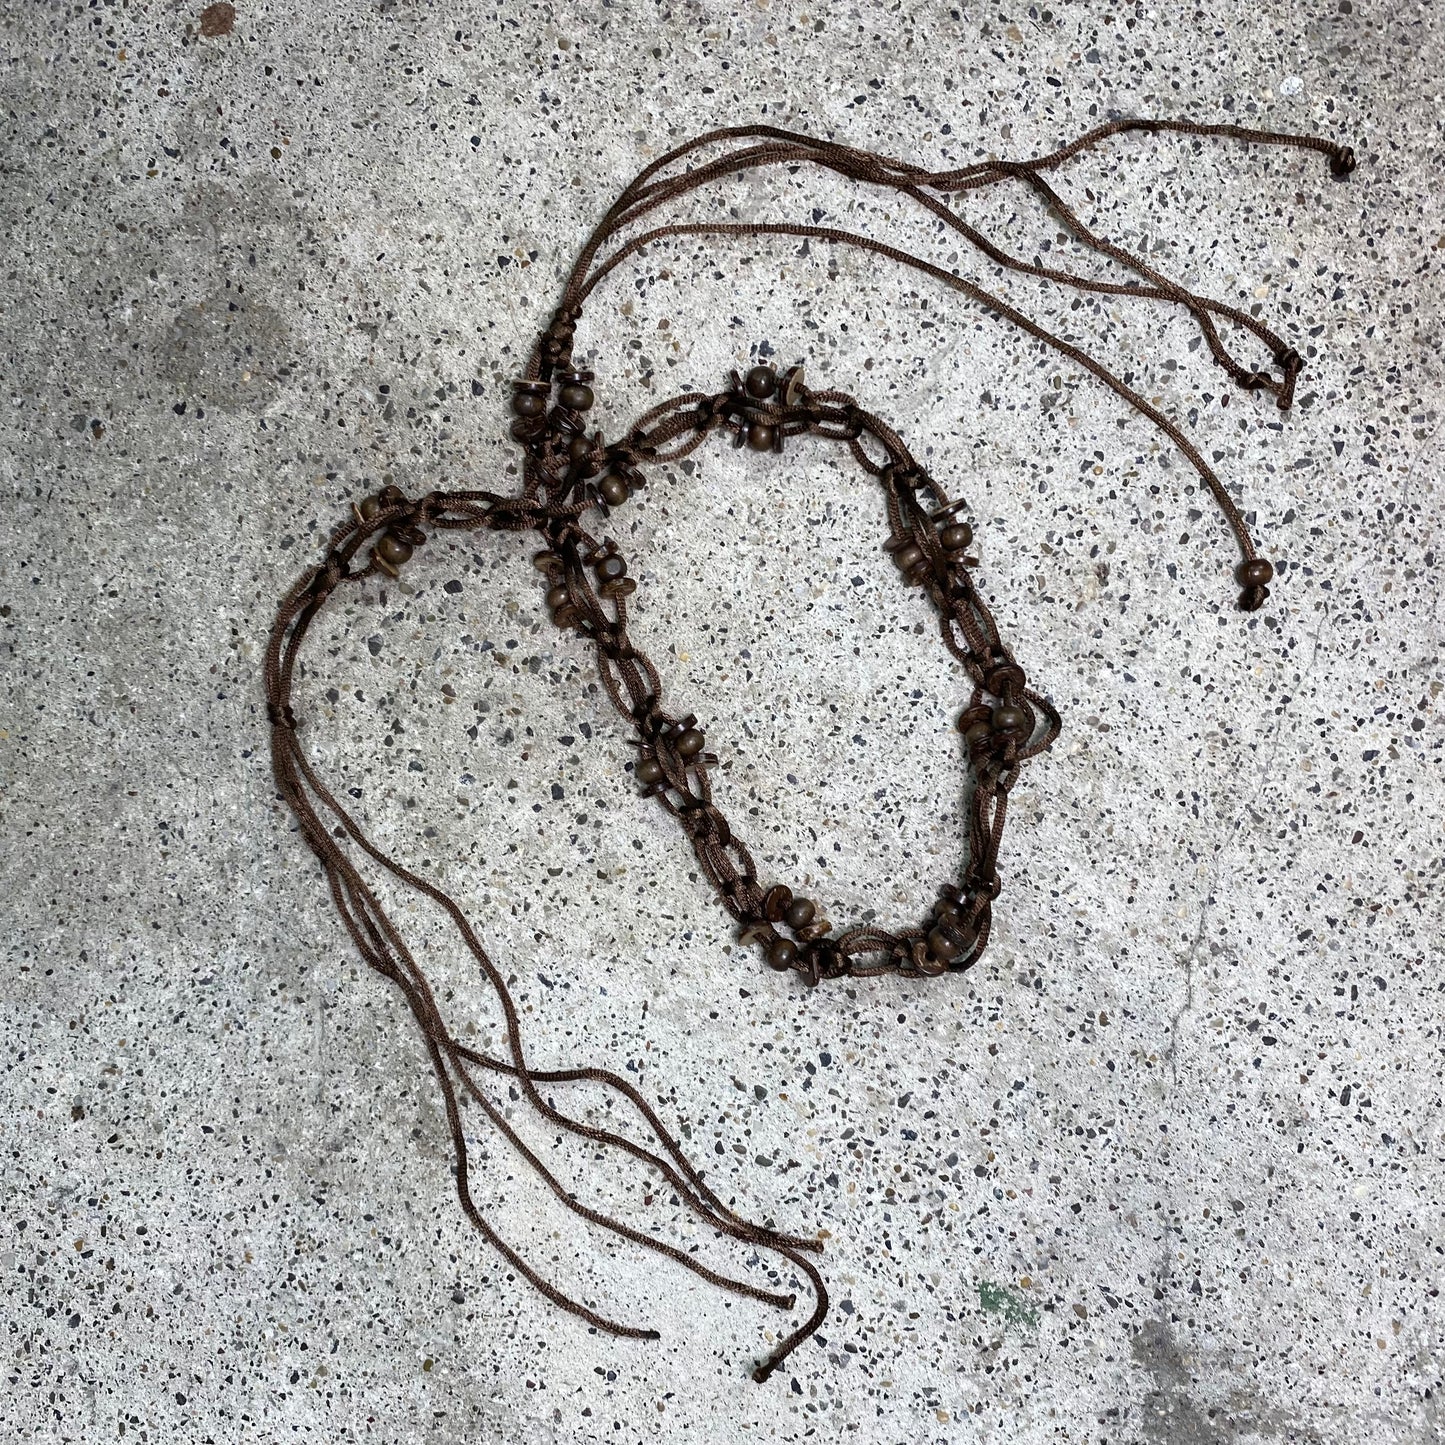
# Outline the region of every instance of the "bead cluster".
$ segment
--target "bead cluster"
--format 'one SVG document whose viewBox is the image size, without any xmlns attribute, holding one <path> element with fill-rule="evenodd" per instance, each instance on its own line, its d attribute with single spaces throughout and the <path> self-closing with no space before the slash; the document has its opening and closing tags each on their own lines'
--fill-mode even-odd
<svg viewBox="0 0 1445 1445">
<path fill-rule="evenodd" d="M 586 484 L 605 471 L 589 492 L 589 498 L 607 508 L 619 507 L 644 485 L 644 478 L 625 449 L 606 447 L 600 433 L 587 437 L 583 415 L 595 405 L 591 371 L 564 369 L 556 371 L 550 381 L 523 379 L 514 383 L 512 406 L 516 414 L 511 429 L 514 438 L 525 443 L 535 462 L 550 476 L 559 476 L 569 484 Z M 555 386 L 557 404 L 549 409 L 549 400 Z"/>
<path fill-rule="evenodd" d="M 410 518 L 403 515 L 390 522 L 372 547 L 371 560 L 373 566 L 392 578 L 397 578 L 402 567 L 426 541 L 425 533 Z M 355 508 L 357 519 L 363 524 L 373 523 L 383 512 L 405 507 L 407 500 L 403 493 L 388 481 L 379 493 L 365 498 Z"/>
</svg>

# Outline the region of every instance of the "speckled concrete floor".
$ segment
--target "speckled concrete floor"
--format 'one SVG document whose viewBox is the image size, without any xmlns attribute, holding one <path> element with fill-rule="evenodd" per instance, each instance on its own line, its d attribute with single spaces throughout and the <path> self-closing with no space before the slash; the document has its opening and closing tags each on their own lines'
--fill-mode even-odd
<svg viewBox="0 0 1445 1445">
<path fill-rule="evenodd" d="M 3 1434 L 31 1441 L 291 1441 L 1428 1442 L 1442 1438 L 1441 821 L 1441 34 L 1428 9 L 1334 0 L 1158 9 L 1101 3 L 973 12 L 920 4 L 462 6 L 406 0 L 240 3 L 231 33 L 202 38 L 198 3 L 3 4 L 0 635 L 4 986 Z M 834 1314 L 768 1387 L 746 1378 L 780 1321 L 568 1227 L 478 1123 L 479 1191 L 503 1229 L 560 1281 L 664 1333 L 653 1345 L 594 1336 L 501 1270 L 455 1206 L 438 1101 L 402 1004 L 354 958 L 272 787 L 256 672 L 275 602 L 349 503 L 390 473 L 409 489 L 513 477 L 506 388 L 589 226 L 636 169 L 672 142 L 720 123 L 766 118 L 936 165 L 1037 152 L 1116 112 L 1315 130 L 1357 146 L 1361 170 L 1338 186 L 1319 159 L 1162 139 L 1122 139 L 1063 174 L 1064 192 L 1170 272 L 1279 326 L 1310 360 L 1294 413 L 1221 384 L 1186 319 L 1004 281 L 974 255 L 948 261 L 1072 332 L 1189 426 L 1285 565 L 1265 612 L 1235 612 L 1226 533 L 1177 458 L 1098 386 L 954 297 L 860 256 L 788 245 L 655 248 L 605 289 L 581 330 L 611 431 L 672 390 L 713 386 L 764 343 L 887 415 L 976 510 L 985 583 L 1032 676 L 1063 708 L 1065 735 L 1019 786 L 992 953 L 960 980 L 800 991 L 738 947 L 679 835 L 621 772 L 629 750 L 582 649 L 549 626 L 521 537 L 434 544 L 403 586 L 324 623 L 302 688 L 309 746 L 390 848 L 455 891 L 520 993 L 535 1059 L 630 1069 L 741 1208 L 826 1235 Z M 772 462 L 713 446 L 615 520 L 642 583 L 636 627 L 727 763 L 717 783 L 767 870 L 815 893 L 838 919 L 910 920 L 958 863 L 958 676 L 879 551 L 882 515 L 862 476 L 819 444 Z M 929 226 L 833 179 L 740 182 L 698 202 L 757 217 L 810 210 L 939 252 Z M 580 1190 L 736 1268 L 749 1268 L 610 1165 L 567 1155 Z M 459 1027 L 494 1033 L 497 1019 L 436 919 L 402 908 Z M 1025 196 L 1006 192 L 962 207 L 1016 249 L 1085 263 Z"/>
</svg>

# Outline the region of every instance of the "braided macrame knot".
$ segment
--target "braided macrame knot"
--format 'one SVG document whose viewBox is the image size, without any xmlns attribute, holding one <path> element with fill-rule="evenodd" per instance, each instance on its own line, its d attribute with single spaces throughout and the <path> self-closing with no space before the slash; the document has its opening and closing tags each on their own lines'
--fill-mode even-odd
<svg viewBox="0 0 1445 1445">
<path fill-rule="evenodd" d="M 570 355 L 577 320 L 580 316 L 580 308 L 563 305 L 556 311 L 543 336 L 541 347 L 543 357 L 554 365 L 566 360 Z"/>
<path fill-rule="evenodd" d="M 1304 361 L 1294 348 L 1286 348 L 1276 356 L 1275 361 L 1284 373 L 1277 404 L 1279 409 L 1283 411 L 1289 410 L 1293 404 L 1296 381 L 1304 366 Z"/>
<path fill-rule="evenodd" d="M 985 898 L 990 901 L 996 900 L 1000 894 L 1002 886 L 1001 880 L 997 872 L 991 868 L 986 872 L 980 870 L 976 873 L 969 891 L 973 896 Z"/>
<path fill-rule="evenodd" d="M 267 706 L 268 718 L 273 726 L 281 726 L 295 731 L 299 725 L 293 710 L 289 703 L 278 706 L 274 703 L 268 702 Z"/>
</svg>

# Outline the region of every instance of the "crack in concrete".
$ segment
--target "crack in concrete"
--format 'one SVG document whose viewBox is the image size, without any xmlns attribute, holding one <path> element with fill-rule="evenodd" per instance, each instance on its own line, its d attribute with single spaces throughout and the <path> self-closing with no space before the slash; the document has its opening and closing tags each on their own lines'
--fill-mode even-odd
<svg viewBox="0 0 1445 1445">
<path fill-rule="evenodd" d="M 1199 952 L 1204 940 L 1215 899 L 1215 892 L 1223 871 L 1223 863 L 1234 841 L 1241 832 L 1246 815 L 1261 795 L 1274 771 L 1289 711 L 1288 707 L 1279 718 L 1273 731 L 1266 756 L 1261 765 L 1253 797 L 1240 805 L 1216 853 L 1200 911 L 1198 927 L 1184 962 L 1185 997 L 1171 1018 L 1168 1042 L 1163 1057 L 1169 1063 L 1171 1082 L 1178 1084 L 1178 1051 L 1183 1019 L 1193 1010 L 1195 998 L 1195 971 Z M 1319 625 L 1311 639 L 1313 644 L 1310 656 L 1301 674 L 1295 696 L 1302 692 L 1318 661 L 1322 637 L 1329 618 L 1328 602 L 1324 602 Z"/>
</svg>

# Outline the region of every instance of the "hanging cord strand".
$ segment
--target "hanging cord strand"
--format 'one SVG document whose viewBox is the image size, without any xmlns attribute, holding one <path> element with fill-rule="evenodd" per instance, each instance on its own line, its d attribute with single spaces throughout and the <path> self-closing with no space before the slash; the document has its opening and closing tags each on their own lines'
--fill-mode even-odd
<svg viewBox="0 0 1445 1445">
<path fill-rule="evenodd" d="M 1085 351 L 1053 333 L 995 295 L 938 266 L 866 236 L 825 227 L 788 223 L 680 223 L 636 236 L 593 275 L 585 290 L 589 291 L 626 257 L 653 241 L 679 235 L 763 236 L 781 235 L 822 240 L 865 250 L 912 268 L 960 292 L 1064 356 L 1100 380 L 1175 443 L 1208 488 L 1234 536 L 1243 561 L 1248 562 L 1258 555 L 1244 519 L 1219 478 L 1178 425 Z"/>
<path fill-rule="evenodd" d="M 627 187 L 586 243 L 564 293 L 563 309 L 574 319 L 595 286 L 622 261 L 653 241 L 679 235 L 789 235 L 824 239 L 869 250 L 936 277 L 1088 370 L 1169 438 L 1204 481 L 1234 534 L 1243 569 L 1258 555 L 1236 505 L 1216 475 L 1176 425 L 1092 357 L 976 285 L 908 253 L 856 233 L 784 223 L 677 223 L 659 226 L 627 242 L 605 261 L 593 266 L 596 255 L 617 232 L 659 206 L 724 176 L 762 165 L 813 162 L 848 177 L 889 186 L 916 201 L 999 265 L 1083 290 L 1172 302 L 1186 308 L 1197 321 L 1214 361 L 1241 387 L 1275 392 L 1282 410 L 1291 405 L 1301 359 L 1278 335 L 1237 308 L 1197 295 L 1162 275 L 1137 256 L 1095 234 L 1039 175 L 1112 136 L 1132 131 L 1225 137 L 1253 144 L 1311 150 L 1325 155 L 1338 176 L 1354 166 L 1350 149 L 1321 138 L 1232 126 L 1145 120 L 1120 120 L 1103 125 L 1044 157 L 1022 162 L 987 161 L 950 172 L 934 172 L 769 126 L 719 129 L 676 148 L 650 165 Z M 1020 179 L 1036 191 L 1083 244 L 1136 272 L 1152 284 L 1141 286 L 1095 280 L 1013 258 L 919 187 L 960 192 L 1007 179 Z M 1236 362 L 1224 346 L 1209 313 L 1222 316 L 1264 341 L 1284 373 L 1282 380 Z M 653 180 L 668 165 L 710 143 L 734 138 L 763 138 L 766 142 L 705 163 L 679 176 Z M 1249 611 L 1263 602 L 1263 588 L 1246 585 L 1240 603 Z"/>
<path fill-rule="evenodd" d="M 660 1171 L 695 1212 L 735 1238 L 770 1247 L 776 1242 L 793 1249 L 818 1249 L 817 1241 L 786 1235 L 746 1222 L 727 1209 L 707 1185 L 639 1091 L 614 1074 L 600 1069 L 563 1070 L 540 1073 L 525 1063 L 520 1026 L 513 996 L 458 905 L 449 895 L 388 857 L 375 845 L 315 773 L 312 765 L 297 749 L 295 764 L 314 794 L 337 817 L 346 833 L 371 857 L 401 881 L 436 902 L 447 913 L 491 985 L 503 1011 L 512 1062 L 495 1059 L 462 1046 L 448 1035 L 448 1050 L 454 1057 L 516 1078 L 530 1102 L 548 1120 L 581 1137 L 624 1150 Z M 582 1123 L 556 1109 L 536 1088 L 536 1082 L 598 1082 L 621 1092 L 635 1105 L 673 1159 L 678 1168 L 623 1135 Z M 690 1269 L 694 1262 L 681 1259 Z M 772 1296 L 755 1295 L 776 1302 Z M 393 946 L 401 949 L 399 938 Z"/>
<path fill-rule="evenodd" d="M 573 1120 L 541 1097 L 524 1058 L 517 1014 L 510 992 L 452 898 L 381 853 L 315 774 L 296 740 L 289 700 L 292 674 L 304 635 L 325 597 L 298 587 L 283 612 L 295 614 L 285 644 L 268 650 L 267 690 L 277 722 L 274 755 L 279 786 L 332 881 L 337 906 L 365 959 L 402 989 L 427 1039 L 436 1075 L 446 1097 L 458 1172 L 458 1190 L 466 1213 L 478 1230 L 543 1293 L 600 1329 L 628 1337 L 653 1338 L 656 1332 L 620 1325 L 573 1301 L 521 1264 L 477 1210 L 467 1185 L 466 1146 L 456 1111 L 455 1090 L 443 1061 L 449 1061 L 467 1092 L 564 1205 L 592 1223 L 668 1257 L 714 1285 L 789 1310 L 795 1299 L 722 1276 L 679 1250 L 574 1201 L 484 1094 L 464 1067 L 468 1061 L 512 1076 L 544 1117 L 578 1135 L 623 1149 L 661 1171 L 692 1211 L 725 1234 L 791 1258 L 798 1249 L 817 1249 L 818 1241 L 787 1235 L 743 1220 L 730 1211 L 706 1185 L 640 1093 L 615 1076 L 596 1070 L 570 1072 L 617 1089 L 632 1101 L 678 1163 L 682 1172 L 626 1137 Z M 327 833 L 304 796 L 303 781 L 365 852 L 404 882 L 440 904 L 451 917 L 482 968 L 503 1009 L 513 1060 L 509 1064 L 460 1047 L 446 1028 L 427 982 L 387 915 Z"/>
<path fill-rule="evenodd" d="M 1269 347 L 1272 358 L 1287 350 L 1278 336 L 1245 311 L 1193 293 L 1153 271 L 1134 255 L 1094 235 L 1039 175 L 1039 162 L 989 162 L 980 185 L 1019 176 L 1036 190 L 1083 243 L 1156 282 L 1148 287 L 1095 279 L 1028 262 L 1008 254 L 920 187 L 928 186 L 947 191 L 947 177 L 897 165 L 898 175 L 870 162 L 876 159 L 845 147 L 807 143 L 771 144 L 738 151 L 692 170 L 684 176 L 637 190 L 629 207 L 615 206 L 595 233 L 573 275 L 582 278 L 603 241 L 663 202 L 724 176 L 767 165 L 794 164 L 810 161 L 848 178 L 890 187 L 926 208 L 1000 266 L 1089 291 L 1156 300 L 1168 300 L 1187 307 L 1197 318 L 1215 359 L 1242 386 L 1284 391 L 1284 384 L 1232 361 L 1206 314 L 1212 312 L 1253 333 Z M 1252 138 L 1288 145 L 1304 139 L 1260 132 Z"/>
</svg>

